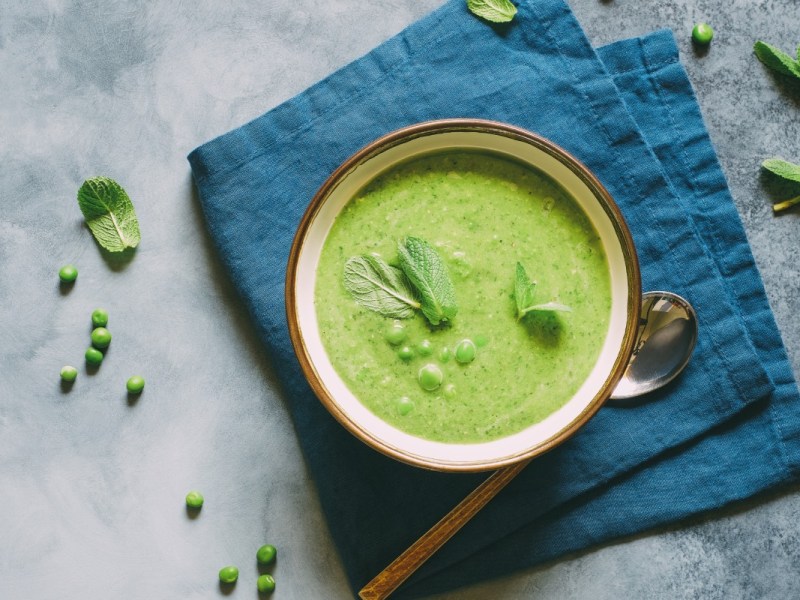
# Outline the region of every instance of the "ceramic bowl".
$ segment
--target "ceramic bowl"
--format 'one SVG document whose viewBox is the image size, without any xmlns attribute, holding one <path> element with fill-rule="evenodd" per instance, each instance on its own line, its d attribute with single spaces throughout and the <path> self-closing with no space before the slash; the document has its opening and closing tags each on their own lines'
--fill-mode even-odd
<svg viewBox="0 0 800 600">
<path fill-rule="evenodd" d="M 290 254 L 286 283 L 286 309 L 291 340 L 305 376 L 322 403 L 340 423 L 363 442 L 393 458 L 424 468 L 446 471 L 477 471 L 495 469 L 537 456 L 569 438 L 595 414 L 609 396 L 622 375 L 633 349 L 641 301 L 640 273 L 633 241 L 620 211 L 606 190 L 584 165 L 553 143 L 528 131 L 502 123 L 469 119 L 454 119 L 415 124 L 381 137 L 356 153 L 331 174 L 313 198 L 298 228 Z M 316 269 L 324 241 L 336 217 L 349 200 L 367 183 L 396 164 L 428 152 L 469 149 L 501 155 L 531 166 L 545 173 L 570 194 L 590 219 L 599 235 L 608 259 L 611 282 L 611 318 L 599 358 L 581 387 L 567 403 L 543 420 L 504 438 L 478 443 L 441 443 L 412 436 L 388 424 L 369 411 L 351 392 L 330 363 L 321 340 L 314 303 Z"/>
</svg>

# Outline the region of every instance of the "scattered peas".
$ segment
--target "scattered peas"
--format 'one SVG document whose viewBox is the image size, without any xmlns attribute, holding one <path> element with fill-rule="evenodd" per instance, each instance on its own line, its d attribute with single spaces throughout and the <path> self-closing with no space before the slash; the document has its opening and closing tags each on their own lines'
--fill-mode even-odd
<svg viewBox="0 0 800 600">
<path fill-rule="evenodd" d="M 199 491 L 193 490 L 188 492 L 185 499 L 187 507 L 194 509 L 199 509 L 203 506 L 204 498 L 202 494 Z"/>
<path fill-rule="evenodd" d="M 111 333 L 104 327 L 96 327 L 91 333 L 91 338 L 92 344 L 95 348 L 102 349 L 108 347 L 111 341 L 112 337 Z"/>
<path fill-rule="evenodd" d="M 420 356 L 429 356 L 432 354 L 433 350 L 431 342 L 428 340 L 422 340 L 417 346 L 417 351 Z"/>
<path fill-rule="evenodd" d="M 392 325 L 387 328 L 384 335 L 386 341 L 391 345 L 398 345 L 407 339 L 407 333 L 404 326 L 398 321 L 394 321 Z"/>
<path fill-rule="evenodd" d="M 108 324 L 109 316 L 107 311 L 101 308 L 97 308 L 92 312 L 91 317 L 92 322 L 95 327 L 104 327 Z"/>
<path fill-rule="evenodd" d="M 448 363 L 452 356 L 452 352 L 451 351 L 448 347 L 445 347 L 440 350 L 439 355 L 439 360 L 443 363 Z"/>
<path fill-rule="evenodd" d="M 68 365 L 61 368 L 60 372 L 60 376 L 63 381 L 72 383 L 76 380 L 78 373 L 77 369 L 74 367 Z"/>
<path fill-rule="evenodd" d="M 275 581 L 273 577 L 268 574 L 261 574 L 257 579 L 257 588 L 259 593 L 272 593 L 275 589 Z"/>
<path fill-rule="evenodd" d="M 399 357 L 403 360 L 409 360 L 414 357 L 414 352 L 410 346 L 404 346 L 399 349 L 397 353 Z"/>
<path fill-rule="evenodd" d="M 397 409 L 400 415 L 404 416 L 410 413 L 413 409 L 414 405 L 410 398 L 403 396 L 397 400 Z"/>
<path fill-rule="evenodd" d="M 714 36 L 714 32 L 711 26 L 706 23 L 697 23 L 692 30 L 692 39 L 699 44 L 706 45 L 710 43 Z"/>
<path fill-rule="evenodd" d="M 145 385 L 144 379 L 140 376 L 132 376 L 127 380 L 126 387 L 128 392 L 132 394 L 137 394 L 141 393 Z"/>
<path fill-rule="evenodd" d="M 61 281 L 65 283 L 70 283 L 74 282 L 77 278 L 78 272 L 75 266 L 70 264 L 64 266 L 60 269 L 58 274 Z"/>
<path fill-rule="evenodd" d="M 234 583 L 238 579 L 239 571 L 237 567 L 233 566 L 227 566 L 220 569 L 219 574 L 219 580 L 223 583 L 229 584 Z"/>
<path fill-rule="evenodd" d="M 458 343 L 455 350 L 455 358 L 458 363 L 467 364 L 473 361 L 476 356 L 476 346 L 471 340 L 465 339 Z"/>
<path fill-rule="evenodd" d="M 455 397 L 456 393 L 456 388 L 454 384 L 450 383 L 445 386 L 444 385 L 443 392 L 444 396 L 448 398 L 452 398 Z"/>
<path fill-rule="evenodd" d="M 258 563 L 263 564 L 268 564 L 273 562 L 276 558 L 277 550 L 275 546 L 271 545 L 262 545 L 257 551 L 257 559 Z"/>
<path fill-rule="evenodd" d="M 97 365 L 101 364 L 104 358 L 103 353 L 99 350 L 93 347 L 89 347 L 85 353 L 85 359 L 87 363 L 93 365 Z"/>
<path fill-rule="evenodd" d="M 423 390 L 430 391 L 436 390 L 442 383 L 444 377 L 440 368 L 434 364 L 427 364 L 420 369 L 418 373 L 418 381 Z"/>
</svg>

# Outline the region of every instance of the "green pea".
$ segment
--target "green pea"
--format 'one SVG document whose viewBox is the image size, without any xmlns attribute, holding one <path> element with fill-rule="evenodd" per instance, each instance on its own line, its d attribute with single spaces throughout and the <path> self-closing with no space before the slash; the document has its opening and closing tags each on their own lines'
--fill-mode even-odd
<svg viewBox="0 0 800 600">
<path fill-rule="evenodd" d="M 58 274 L 61 281 L 65 283 L 71 283 L 77 279 L 78 273 L 77 269 L 73 264 L 69 264 L 64 266 L 60 269 Z"/>
<path fill-rule="evenodd" d="M 102 349 L 108 347 L 111 341 L 112 337 L 111 333 L 104 327 L 96 327 L 91 333 L 91 338 L 92 344 L 95 348 Z"/>
<path fill-rule="evenodd" d="M 397 352 L 399 358 L 406 361 L 411 359 L 415 354 L 410 346 L 402 346 Z"/>
<path fill-rule="evenodd" d="M 259 593 L 272 593 L 275 589 L 275 580 L 271 575 L 267 574 L 261 574 L 257 579 L 257 589 Z"/>
<path fill-rule="evenodd" d="M 234 583 L 238 579 L 239 571 L 237 567 L 233 566 L 227 566 L 220 569 L 219 574 L 219 580 L 223 583 L 229 584 Z"/>
<path fill-rule="evenodd" d="M 408 414 L 412 411 L 414 407 L 414 403 L 409 397 L 403 396 L 397 400 L 397 409 L 400 415 L 404 416 Z"/>
<path fill-rule="evenodd" d="M 262 545 L 257 551 L 257 559 L 258 563 L 263 564 L 270 564 L 276 559 L 277 551 L 276 547 L 272 545 Z"/>
<path fill-rule="evenodd" d="M 439 355 L 439 360 L 443 363 L 448 363 L 452 356 L 452 352 L 451 351 L 448 347 L 445 347 L 440 350 Z"/>
<path fill-rule="evenodd" d="M 482 334 L 478 334 L 480 335 L 475 336 L 475 345 L 479 348 L 485 347 L 488 343 L 488 337 Z"/>
<path fill-rule="evenodd" d="M 394 321 L 392 325 L 388 327 L 384 334 L 385 340 L 391 345 L 398 345 L 407 339 L 407 333 L 405 327 L 398 321 Z"/>
<path fill-rule="evenodd" d="M 108 324 L 109 316 L 107 311 L 101 308 L 97 308 L 92 312 L 91 317 L 92 322 L 95 327 L 104 327 Z"/>
<path fill-rule="evenodd" d="M 458 363 L 467 364 L 473 361 L 476 356 L 476 346 L 471 340 L 465 339 L 458 343 L 455 350 L 455 358 Z"/>
<path fill-rule="evenodd" d="M 89 347 L 85 353 L 85 359 L 87 363 L 93 365 L 97 365 L 101 364 L 104 358 L 103 353 L 99 350 L 93 347 Z"/>
<path fill-rule="evenodd" d="M 427 391 L 432 391 L 437 389 L 441 385 L 444 376 L 440 368 L 434 364 L 427 364 L 420 369 L 418 373 L 418 382 L 423 389 Z"/>
<path fill-rule="evenodd" d="M 68 365 L 61 368 L 60 372 L 60 376 L 63 381 L 68 382 L 73 382 L 76 380 L 78 373 L 77 369 L 74 367 Z"/>
<path fill-rule="evenodd" d="M 450 398 L 451 398 L 455 397 L 456 393 L 456 388 L 454 384 L 450 383 L 446 385 L 445 385 L 443 389 L 443 393 L 445 397 Z"/>
<path fill-rule="evenodd" d="M 417 351 L 420 356 L 430 356 L 433 352 L 432 343 L 428 340 L 422 340 L 417 346 Z"/>
<path fill-rule="evenodd" d="M 203 506 L 204 498 L 202 494 L 199 491 L 193 490 L 186 494 L 185 501 L 188 508 L 195 509 L 199 509 Z"/>
<path fill-rule="evenodd" d="M 711 26 L 706 23 L 697 23 L 692 30 L 692 39 L 699 44 L 706 45 L 710 43 L 714 36 L 714 32 Z"/>
<path fill-rule="evenodd" d="M 127 380 L 126 387 L 128 392 L 132 394 L 137 394 L 141 393 L 145 385 L 144 379 L 140 376 L 132 376 Z"/>
</svg>

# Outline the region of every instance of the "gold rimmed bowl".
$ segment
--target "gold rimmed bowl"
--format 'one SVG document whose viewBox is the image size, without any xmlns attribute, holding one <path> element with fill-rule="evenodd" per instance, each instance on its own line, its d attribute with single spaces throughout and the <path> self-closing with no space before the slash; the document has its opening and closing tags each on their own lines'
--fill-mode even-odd
<svg viewBox="0 0 800 600">
<path fill-rule="evenodd" d="M 613 199 L 588 168 L 554 143 L 528 131 L 502 123 L 472 119 L 452 119 L 415 124 L 385 135 L 354 154 L 332 173 L 312 199 L 296 232 L 288 263 L 285 294 L 288 325 L 294 349 L 307 380 L 322 403 L 347 430 L 374 449 L 412 465 L 440 471 L 480 471 L 500 468 L 537 456 L 569 438 L 595 414 L 611 394 L 624 371 L 634 348 L 641 302 L 640 272 L 632 238 L 620 211 Z M 362 188 L 381 174 L 403 162 L 433 153 L 464 150 L 482 152 L 506 158 L 546 174 L 574 200 L 595 228 L 607 258 L 610 280 L 610 316 L 599 356 L 577 392 L 549 416 L 505 437 L 477 443 L 447 443 L 428 440 L 406 433 L 376 416 L 352 393 L 331 363 L 321 337 L 314 300 L 318 265 L 323 246 L 337 215 Z"/>
</svg>

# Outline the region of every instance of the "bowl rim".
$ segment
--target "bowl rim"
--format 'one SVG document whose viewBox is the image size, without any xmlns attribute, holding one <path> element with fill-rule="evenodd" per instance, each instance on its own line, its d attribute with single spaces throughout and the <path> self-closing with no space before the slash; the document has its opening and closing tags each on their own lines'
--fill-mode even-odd
<svg viewBox="0 0 800 600">
<path fill-rule="evenodd" d="M 608 191 L 585 165 L 571 154 L 548 139 L 522 128 L 498 121 L 470 118 L 450 118 L 422 122 L 403 127 L 381 136 L 354 153 L 330 174 L 312 198 L 303 215 L 294 236 L 287 265 L 285 284 L 285 309 L 291 343 L 305 378 L 319 400 L 332 416 L 354 436 L 375 450 L 402 462 L 430 470 L 452 472 L 477 472 L 497 469 L 534 458 L 554 448 L 568 439 L 592 418 L 610 396 L 625 370 L 635 345 L 641 306 L 641 279 L 639 262 L 632 236 L 620 209 Z M 395 146 L 419 137 L 452 132 L 478 132 L 499 135 L 527 143 L 555 158 L 576 175 L 591 192 L 611 221 L 625 260 L 627 284 L 627 316 L 623 340 L 612 367 L 601 388 L 573 421 L 553 435 L 524 451 L 497 459 L 464 463 L 452 463 L 426 459 L 383 442 L 347 415 L 329 393 L 315 369 L 301 332 L 297 307 L 296 283 L 302 246 L 311 225 L 328 197 L 344 177 L 366 161 Z"/>
</svg>

